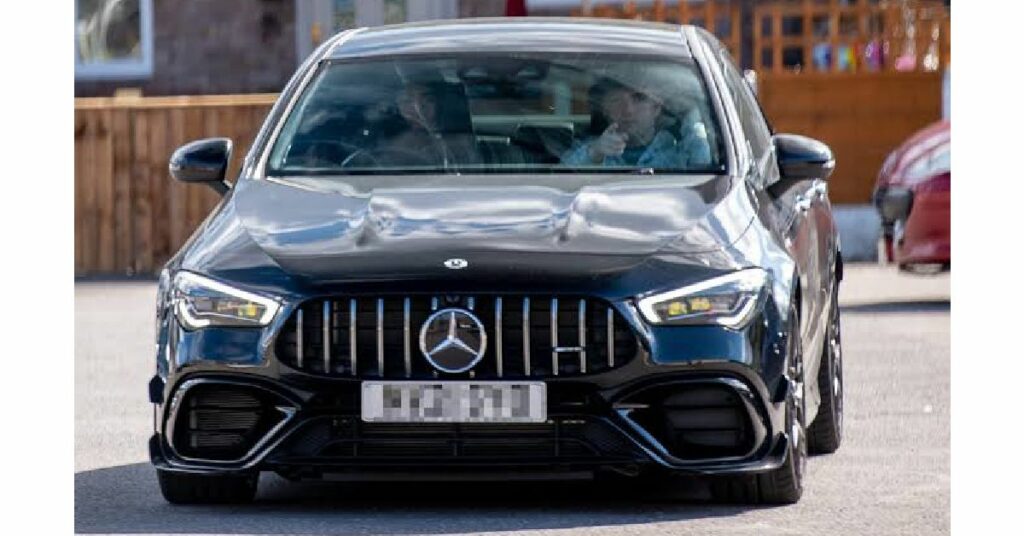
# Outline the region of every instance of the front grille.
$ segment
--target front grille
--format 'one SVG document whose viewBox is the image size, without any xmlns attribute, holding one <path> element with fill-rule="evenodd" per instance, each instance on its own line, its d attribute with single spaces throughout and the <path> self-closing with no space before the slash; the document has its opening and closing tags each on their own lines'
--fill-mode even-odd
<svg viewBox="0 0 1024 536">
<path fill-rule="evenodd" d="M 365 423 L 350 417 L 319 418 L 303 427 L 272 456 L 277 461 L 315 460 L 322 463 L 356 461 L 456 462 L 460 461 L 521 462 L 532 460 L 636 459 L 639 455 L 624 437 L 598 420 L 583 418 L 556 418 L 543 423 L 519 424 Z"/>
<path fill-rule="evenodd" d="M 275 349 L 278 359 L 286 365 L 311 374 L 365 378 L 418 379 L 448 378 L 453 379 L 529 378 L 600 373 L 625 364 L 640 350 L 637 338 L 625 320 L 607 303 L 593 298 L 518 296 L 359 296 L 312 300 L 302 304 L 285 323 L 276 341 Z M 481 320 L 487 333 L 487 346 L 482 360 L 466 373 L 446 373 L 436 370 L 424 357 L 419 344 L 420 328 L 432 312 L 449 306 L 469 310 Z"/>
</svg>

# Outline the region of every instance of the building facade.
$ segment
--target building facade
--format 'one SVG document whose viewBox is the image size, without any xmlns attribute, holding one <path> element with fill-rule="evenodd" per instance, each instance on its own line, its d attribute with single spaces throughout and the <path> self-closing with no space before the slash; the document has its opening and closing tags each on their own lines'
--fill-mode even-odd
<svg viewBox="0 0 1024 536">
<path fill-rule="evenodd" d="M 504 15 L 505 0 L 76 0 L 75 41 L 75 97 L 110 96 L 121 90 L 150 96 L 279 92 L 299 63 L 321 42 L 335 33 L 348 28 L 447 18 Z"/>
</svg>

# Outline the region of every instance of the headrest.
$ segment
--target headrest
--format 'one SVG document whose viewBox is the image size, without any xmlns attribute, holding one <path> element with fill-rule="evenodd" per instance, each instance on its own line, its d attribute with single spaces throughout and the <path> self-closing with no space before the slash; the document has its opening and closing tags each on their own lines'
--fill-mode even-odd
<svg viewBox="0 0 1024 536">
<path fill-rule="evenodd" d="M 435 98 L 437 104 L 438 122 L 437 128 L 440 133 L 450 134 L 455 133 L 470 134 L 474 133 L 468 98 L 464 86 L 457 83 L 448 83 L 443 82 L 431 82 L 424 85 L 428 93 Z"/>
</svg>

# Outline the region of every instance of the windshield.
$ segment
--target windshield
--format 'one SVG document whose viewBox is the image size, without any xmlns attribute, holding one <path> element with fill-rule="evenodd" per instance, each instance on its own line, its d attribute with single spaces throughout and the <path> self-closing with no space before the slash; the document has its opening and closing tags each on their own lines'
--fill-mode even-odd
<svg viewBox="0 0 1024 536">
<path fill-rule="evenodd" d="M 273 176 L 444 173 L 711 173 L 724 171 L 721 139 L 699 71 L 692 62 L 633 56 L 521 54 L 341 61 L 324 63 L 286 120 L 268 159 L 267 174 Z"/>
</svg>

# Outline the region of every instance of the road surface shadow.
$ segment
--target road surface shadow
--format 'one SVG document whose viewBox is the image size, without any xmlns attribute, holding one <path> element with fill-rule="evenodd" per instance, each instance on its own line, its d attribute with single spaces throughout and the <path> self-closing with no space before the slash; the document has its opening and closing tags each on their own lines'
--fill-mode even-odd
<svg viewBox="0 0 1024 536">
<path fill-rule="evenodd" d="M 721 506 L 701 502 L 707 491 L 698 482 L 682 481 L 670 489 L 655 491 L 627 485 L 590 482 L 384 483 L 292 483 L 266 473 L 262 477 L 256 504 L 239 506 L 171 506 L 160 495 L 154 469 L 147 463 L 138 463 L 75 473 L 75 528 L 77 533 L 151 533 L 300 534 L 323 533 L 367 534 L 447 534 L 629 525 L 737 515 L 750 508 L 739 506 Z"/>
<path fill-rule="evenodd" d="M 946 313 L 950 312 L 950 299 L 936 299 L 934 300 L 898 301 L 879 302 L 845 305 L 840 305 L 840 309 L 842 313 L 894 314 L 917 313 Z"/>
</svg>

